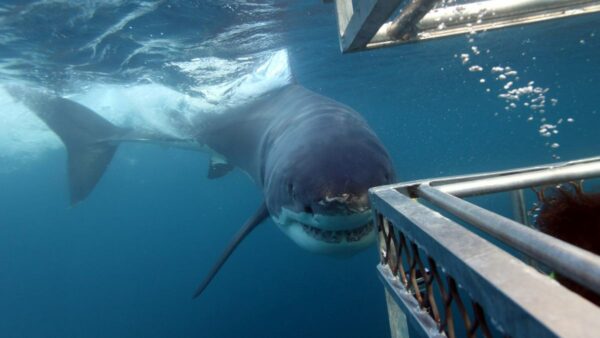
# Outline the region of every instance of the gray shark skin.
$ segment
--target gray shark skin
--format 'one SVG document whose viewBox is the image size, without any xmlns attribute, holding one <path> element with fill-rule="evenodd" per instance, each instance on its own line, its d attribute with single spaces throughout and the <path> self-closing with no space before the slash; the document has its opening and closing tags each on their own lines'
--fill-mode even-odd
<svg viewBox="0 0 600 338">
<path fill-rule="evenodd" d="M 323 254 L 341 256 L 351 255 L 372 244 L 376 234 L 371 217 L 367 194 L 368 188 L 394 182 L 395 176 L 389 155 L 375 134 L 360 115 L 349 107 L 297 85 L 293 84 L 269 92 L 249 103 L 222 114 L 206 114 L 193 127 L 193 138 L 185 140 L 158 134 L 147 134 L 115 126 L 83 105 L 54 95 L 22 88 L 7 88 L 14 98 L 21 101 L 47 124 L 61 139 L 67 149 L 71 204 L 77 204 L 89 195 L 107 167 L 115 152 L 119 143 L 128 141 L 168 143 L 174 146 L 209 151 L 213 154 L 209 169 L 209 178 L 217 178 L 236 168 L 245 171 L 263 192 L 264 200 L 254 216 L 247 221 L 197 290 L 194 297 L 200 295 L 240 242 L 258 225 L 270 215 L 277 226 L 297 244 L 310 251 Z"/>
</svg>

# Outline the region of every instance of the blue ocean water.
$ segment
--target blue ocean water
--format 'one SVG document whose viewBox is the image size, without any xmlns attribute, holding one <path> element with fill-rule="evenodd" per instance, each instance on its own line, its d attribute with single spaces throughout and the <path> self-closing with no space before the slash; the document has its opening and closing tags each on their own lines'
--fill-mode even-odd
<svg viewBox="0 0 600 338">
<path fill-rule="evenodd" d="M 37 1 L 3 1 L 0 5 L 0 85 L 24 84 L 48 88 L 83 102 L 113 121 L 165 131 L 174 130 L 173 111 L 181 107 L 184 115 L 194 113 L 177 105 L 183 92 L 209 111 L 238 100 L 239 78 L 252 72 L 278 50 L 287 49 L 290 68 L 299 84 L 349 105 L 363 114 L 388 148 L 401 180 L 511 168 L 598 155 L 600 140 L 600 36 L 599 15 L 594 15 L 343 56 L 339 51 L 333 6 L 316 1 L 75 1 L 45 0 Z M 152 145 L 122 145 L 103 178 L 87 201 L 69 209 L 66 175 L 66 153 L 58 140 L 30 113 L 0 89 L 0 255 L 0 337 L 388 337 L 388 328 L 383 291 L 375 273 L 377 254 L 375 247 L 346 260 L 313 255 L 298 248 L 269 221 L 255 231 L 240 247 L 200 299 L 190 300 L 194 289 L 237 229 L 260 203 L 260 191 L 239 171 L 217 180 L 207 180 L 207 155 Z M 532 108 L 536 87 L 545 96 L 546 108 Z M 517 101 L 499 97 L 521 87 Z M 492 72 L 493 67 L 502 67 L 502 73 Z M 498 79 L 512 70 L 518 73 Z"/>
</svg>

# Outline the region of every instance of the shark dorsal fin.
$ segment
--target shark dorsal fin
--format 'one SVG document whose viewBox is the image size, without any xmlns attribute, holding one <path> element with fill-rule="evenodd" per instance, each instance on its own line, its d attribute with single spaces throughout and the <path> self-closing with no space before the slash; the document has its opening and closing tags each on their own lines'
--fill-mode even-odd
<svg viewBox="0 0 600 338">
<path fill-rule="evenodd" d="M 210 159 L 208 173 L 208 179 L 215 179 L 224 176 L 234 169 L 234 166 L 228 163 L 226 159 L 222 157 L 217 155 L 213 155 Z"/>
<path fill-rule="evenodd" d="M 249 218 L 236 234 L 218 260 L 213 266 L 208 274 L 199 286 L 193 296 L 193 298 L 197 298 L 206 288 L 236 248 L 248 234 L 268 217 L 269 213 L 265 203 L 263 202 L 253 216 Z"/>
</svg>

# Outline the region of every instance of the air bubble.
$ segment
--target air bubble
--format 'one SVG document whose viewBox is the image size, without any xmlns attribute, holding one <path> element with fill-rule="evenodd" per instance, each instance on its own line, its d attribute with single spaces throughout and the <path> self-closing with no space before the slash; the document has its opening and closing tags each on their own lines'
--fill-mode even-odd
<svg viewBox="0 0 600 338">
<path fill-rule="evenodd" d="M 470 58 L 469 54 L 465 53 L 461 54 L 460 56 L 463 64 L 465 64 L 469 62 L 469 58 Z"/>
</svg>

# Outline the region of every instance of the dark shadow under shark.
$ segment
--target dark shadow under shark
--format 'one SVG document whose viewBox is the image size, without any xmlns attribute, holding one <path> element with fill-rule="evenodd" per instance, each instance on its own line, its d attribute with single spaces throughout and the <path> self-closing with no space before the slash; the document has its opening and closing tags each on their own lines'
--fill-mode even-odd
<svg viewBox="0 0 600 338">
<path fill-rule="evenodd" d="M 395 177 L 390 157 L 378 138 L 359 114 L 347 106 L 297 85 L 292 84 L 269 92 L 247 104 L 222 114 L 206 114 L 192 127 L 194 138 L 182 139 L 156 133 L 141 132 L 116 126 L 83 105 L 49 93 L 14 86 L 7 89 L 15 99 L 20 100 L 60 137 L 68 152 L 68 170 L 71 205 L 77 204 L 88 196 L 102 176 L 120 143 L 129 141 L 166 143 L 175 146 L 207 151 L 212 154 L 209 170 L 209 178 L 221 177 L 234 168 L 239 168 L 248 174 L 262 190 L 264 199 L 257 211 L 241 228 L 197 290 L 194 297 L 201 294 L 240 242 L 259 224 L 270 216 L 281 230 L 300 246 L 314 252 L 333 255 L 346 255 L 354 253 L 373 243 L 377 232 L 373 225 L 367 194 L 370 187 L 392 183 Z"/>
</svg>

